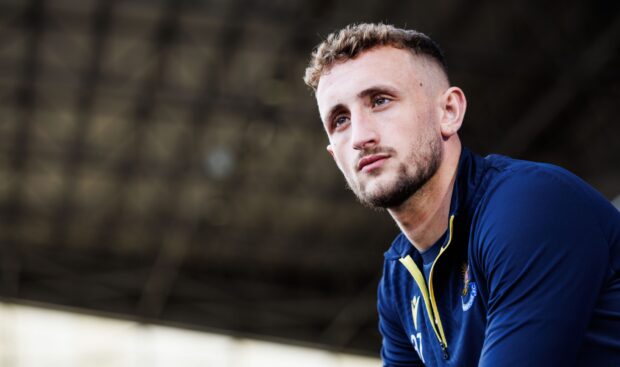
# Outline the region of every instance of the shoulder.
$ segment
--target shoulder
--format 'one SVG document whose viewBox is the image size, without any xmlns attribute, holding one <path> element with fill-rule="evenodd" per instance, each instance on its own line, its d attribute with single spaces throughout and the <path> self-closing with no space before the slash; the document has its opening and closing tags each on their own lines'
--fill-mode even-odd
<svg viewBox="0 0 620 367">
<path fill-rule="evenodd" d="M 567 251 L 579 252 L 588 250 L 603 256 L 609 249 L 601 229 L 601 220 L 610 206 L 609 202 L 580 178 L 566 170 L 554 165 L 501 158 L 493 168 L 494 172 L 478 204 L 472 225 L 473 247 L 479 259 L 496 259 L 501 256 L 505 259 L 523 257 L 524 261 L 534 254 L 544 255 L 547 259 L 563 255 Z M 589 246 L 582 245 L 589 242 Z"/>
<path fill-rule="evenodd" d="M 548 184 L 550 185 L 561 183 L 563 188 L 564 185 L 575 188 L 581 187 L 581 188 L 590 186 L 574 174 L 563 168 L 552 164 L 515 159 L 500 155 L 490 155 L 484 158 L 488 163 L 489 170 L 494 172 L 494 176 L 487 188 L 487 192 L 491 191 L 498 188 L 509 188 L 524 185 L 529 187 Z"/>
<path fill-rule="evenodd" d="M 521 214 L 526 215 L 526 219 L 533 216 L 552 213 L 558 216 L 577 214 L 585 221 L 591 220 L 610 231 L 620 223 L 620 213 L 611 203 L 608 199 L 586 182 L 571 172 L 561 167 L 550 164 L 511 159 L 503 156 L 490 156 L 492 177 L 485 189 L 477 208 L 480 212 L 493 215 L 505 211 L 510 211 L 514 214 Z"/>
<path fill-rule="evenodd" d="M 594 201 L 607 201 L 586 183 L 574 174 L 560 167 L 550 164 L 516 160 L 505 157 L 498 157 L 490 156 L 492 174 L 476 210 L 484 217 L 500 218 L 506 215 L 513 218 L 520 215 L 528 217 L 553 213 L 558 215 L 560 209 L 569 208 L 573 210 L 577 208 L 584 209 L 590 207 L 589 202 Z"/>
</svg>

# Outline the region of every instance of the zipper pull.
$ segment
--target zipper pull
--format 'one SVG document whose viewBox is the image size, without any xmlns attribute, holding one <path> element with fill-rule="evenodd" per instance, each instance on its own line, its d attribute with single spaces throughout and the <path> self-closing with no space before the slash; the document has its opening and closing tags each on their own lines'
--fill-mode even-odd
<svg viewBox="0 0 620 367">
<path fill-rule="evenodd" d="M 444 360 L 448 360 L 449 358 L 449 354 L 446 345 L 442 342 L 440 340 L 440 344 L 442 351 Z"/>
</svg>

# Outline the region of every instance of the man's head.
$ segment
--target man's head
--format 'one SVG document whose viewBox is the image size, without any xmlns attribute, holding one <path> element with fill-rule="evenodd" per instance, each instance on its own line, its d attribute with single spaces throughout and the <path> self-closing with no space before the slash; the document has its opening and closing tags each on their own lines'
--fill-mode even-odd
<svg viewBox="0 0 620 367">
<path fill-rule="evenodd" d="M 429 182 L 440 167 L 447 147 L 449 154 L 454 154 L 454 145 L 459 143 L 456 135 L 465 111 L 465 99 L 461 90 L 450 86 L 446 72 L 445 61 L 437 45 L 426 36 L 416 31 L 404 30 L 381 24 L 361 24 L 347 27 L 329 36 L 314 52 L 304 79 L 315 91 L 320 114 L 330 142 L 327 148 L 346 178 L 348 184 L 361 202 L 373 207 L 397 208 Z"/>
</svg>

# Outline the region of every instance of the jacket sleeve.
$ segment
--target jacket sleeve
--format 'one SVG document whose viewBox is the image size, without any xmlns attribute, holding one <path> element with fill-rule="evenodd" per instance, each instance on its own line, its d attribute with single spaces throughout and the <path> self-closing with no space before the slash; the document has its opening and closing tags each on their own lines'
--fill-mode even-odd
<svg viewBox="0 0 620 367">
<path fill-rule="evenodd" d="M 387 293 L 390 293 L 386 287 L 386 276 L 385 272 L 379 283 L 378 296 L 379 330 L 382 336 L 381 356 L 384 367 L 409 366 L 424 366 L 406 335 L 397 312 L 393 308 L 395 299 Z"/>
<path fill-rule="evenodd" d="M 479 212 L 479 225 L 475 231 L 478 239 L 474 255 L 487 279 L 488 293 L 487 327 L 479 367 L 504 366 L 569 366 L 574 364 L 581 346 L 598 296 L 609 268 L 609 248 L 594 214 L 595 209 L 585 183 L 566 173 L 533 169 L 525 172 L 515 172 L 488 193 Z"/>
</svg>

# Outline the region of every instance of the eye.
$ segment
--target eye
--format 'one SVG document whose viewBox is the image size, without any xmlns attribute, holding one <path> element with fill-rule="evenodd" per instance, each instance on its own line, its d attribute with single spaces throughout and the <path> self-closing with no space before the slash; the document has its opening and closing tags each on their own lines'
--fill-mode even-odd
<svg viewBox="0 0 620 367">
<path fill-rule="evenodd" d="M 349 117 L 346 115 L 342 114 L 334 117 L 334 118 L 332 121 L 332 127 L 333 129 L 337 129 L 345 124 L 349 121 Z"/>
<path fill-rule="evenodd" d="M 375 107 L 376 107 L 387 104 L 387 103 L 391 100 L 383 96 L 374 96 L 372 100 L 372 106 Z"/>
</svg>

